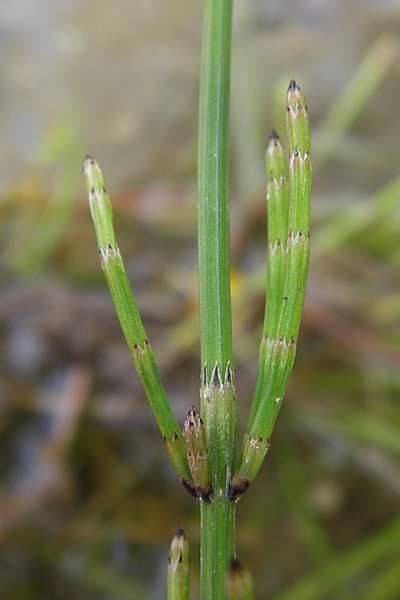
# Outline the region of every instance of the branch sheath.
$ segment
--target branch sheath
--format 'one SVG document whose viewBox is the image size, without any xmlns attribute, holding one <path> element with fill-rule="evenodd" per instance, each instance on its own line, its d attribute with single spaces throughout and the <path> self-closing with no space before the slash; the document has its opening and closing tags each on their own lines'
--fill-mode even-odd
<svg viewBox="0 0 400 600">
<path fill-rule="evenodd" d="M 154 416 L 165 442 L 167 451 L 172 465 L 180 479 L 190 479 L 190 474 L 182 432 L 176 421 L 159 376 L 153 352 L 140 317 L 125 269 L 122 257 L 116 241 L 112 219 L 112 209 L 110 199 L 106 189 L 104 179 L 98 163 L 92 157 L 86 157 L 84 164 L 84 173 L 89 196 L 90 209 L 95 228 L 101 264 L 122 330 L 125 337 L 132 360 L 145 391 Z"/>
</svg>

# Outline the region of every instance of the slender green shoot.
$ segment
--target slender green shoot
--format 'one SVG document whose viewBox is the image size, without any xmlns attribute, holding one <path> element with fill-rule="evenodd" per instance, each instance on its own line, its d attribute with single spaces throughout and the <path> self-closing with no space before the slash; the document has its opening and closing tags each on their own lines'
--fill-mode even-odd
<svg viewBox="0 0 400 600">
<path fill-rule="evenodd" d="M 267 297 L 263 336 L 260 348 L 258 377 L 249 417 L 240 467 L 233 483 L 234 493 L 240 494 L 249 482 L 254 478 L 262 464 L 269 445 L 269 440 L 279 412 L 290 373 L 293 367 L 306 287 L 309 260 L 311 171 L 310 134 L 307 103 L 297 83 L 291 81 L 288 89 L 287 102 L 287 125 L 289 145 L 289 159 L 288 172 L 289 184 L 287 192 L 282 146 L 275 132 L 270 138 L 267 151 L 268 246 Z"/>
<path fill-rule="evenodd" d="M 110 199 L 105 186 L 103 175 L 97 162 L 92 157 L 87 157 L 84 162 L 84 173 L 89 196 L 90 209 L 95 228 L 101 264 L 124 336 L 128 346 L 134 366 L 142 383 L 154 416 L 162 434 L 171 463 L 179 478 L 185 480 L 191 479 L 183 436 L 175 418 L 159 376 L 153 352 L 139 314 L 137 306 L 131 290 L 121 254 L 116 241 L 112 219 L 112 209 Z"/>
<path fill-rule="evenodd" d="M 267 343 L 267 339 L 275 339 L 279 321 L 285 280 L 286 266 L 286 249 L 288 233 L 288 184 L 285 172 L 287 167 L 282 144 L 276 132 L 274 130 L 269 138 L 266 155 L 267 197 L 267 210 L 268 220 L 267 237 L 268 245 L 266 286 L 267 298 L 264 321 L 262 342 L 260 347 L 259 368 L 254 397 L 249 416 L 249 422 L 253 421 L 259 402 L 259 398 L 264 394 L 266 386 L 271 379 L 271 370 L 273 366 L 272 356 L 268 355 L 273 349 L 273 345 Z"/>
<path fill-rule="evenodd" d="M 179 528 L 172 541 L 168 561 L 168 600 L 189 600 L 190 588 L 190 574 L 189 570 L 190 564 L 189 545 L 185 535 L 184 530 Z"/>
<path fill-rule="evenodd" d="M 288 183 L 285 175 L 286 165 L 283 146 L 276 132 L 274 130 L 270 137 L 266 154 L 267 200 L 268 230 L 267 280 L 266 284 L 268 301 L 266 305 L 263 334 L 266 336 L 275 337 L 278 325 L 285 280 L 286 245 L 288 234 Z"/>
</svg>

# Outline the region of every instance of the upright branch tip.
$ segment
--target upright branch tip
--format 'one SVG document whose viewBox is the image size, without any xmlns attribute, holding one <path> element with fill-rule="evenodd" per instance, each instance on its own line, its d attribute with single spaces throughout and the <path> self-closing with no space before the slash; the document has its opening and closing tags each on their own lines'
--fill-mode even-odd
<svg viewBox="0 0 400 600">
<path fill-rule="evenodd" d="M 270 134 L 268 140 L 268 142 L 280 139 L 278 134 L 277 133 L 275 129 L 273 129 Z"/>
<path fill-rule="evenodd" d="M 190 564 L 189 545 L 183 529 L 179 528 L 173 538 L 170 548 L 168 563 L 168 600 L 188 600 L 189 596 L 189 568 Z"/>
<path fill-rule="evenodd" d="M 292 79 L 289 84 L 288 88 L 288 92 L 300 91 L 300 88 L 294 79 Z"/>
</svg>

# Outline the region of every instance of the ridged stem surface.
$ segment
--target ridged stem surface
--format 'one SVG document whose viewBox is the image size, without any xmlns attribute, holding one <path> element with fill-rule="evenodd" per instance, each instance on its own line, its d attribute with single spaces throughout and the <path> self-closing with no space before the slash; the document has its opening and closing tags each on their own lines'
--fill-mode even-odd
<svg viewBox="0 0 400 600">
<path fill-rule="evenodd" d="M 230 58 L 232 15 L 232 0 L 205 0 L 200 98 L 198 179 L 199 291 L 200 317 L 202 385 L 201 390 L 201 412 L 206 432 L 210 480 L 212 491 L 209 501 L 201 500 L 201 600 L 223 600 L 225 596 L 225 581 L 227 568 L 234 551 L 234 504 L 228 498 L 229 485 L 233 473 L 235 449 L 236 404 L 233 380 L 230 285 L 228 166 L 230 71 Z"/>
</svg>

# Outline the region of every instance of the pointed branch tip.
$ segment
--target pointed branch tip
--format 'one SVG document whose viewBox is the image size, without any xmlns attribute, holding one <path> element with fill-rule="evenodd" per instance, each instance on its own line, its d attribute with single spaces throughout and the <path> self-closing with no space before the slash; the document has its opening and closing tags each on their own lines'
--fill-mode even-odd
<svg viewBox="0 0 400 600">
<path fill-rule="evenodd" d="M 192 405 L 188 412 L 188 417 L 195 417 L 197 416 L 197 412 L 195 407 L 196 406 Z"/>
<path fill-rule="evenodd" d="M 269 143 L 271 141 L 277 140 L 280 140 L 279 136 L 276 131 L 277 130 L 273 129 L 270 134 L 270 135 L 268 139 Z"/>
<path fill-rule="evenodd" d="M 84 159 L 83 164 L 83 169 L 85 169 L 85 166 L 91 165 L 95 165 L 96 163 L 96 161 L 92 155 L 87 154 Z"/>
<path fill-rule="evenodd" d="M 292 79 L 289 84 L 288 88 L 288 92 L 290 92 L 299 91 L 300 89 L 300 87 L 299 87 L 294 79 Z"/>
<path fill-rule="evenodd" d="M 222 384 L 221 379 L 219 367 L 217 363 L 216 363 L 214 368 L 213 371 L 211 379 L 211 384 L 216 387 L 221 385 Z"/>
</svg>

